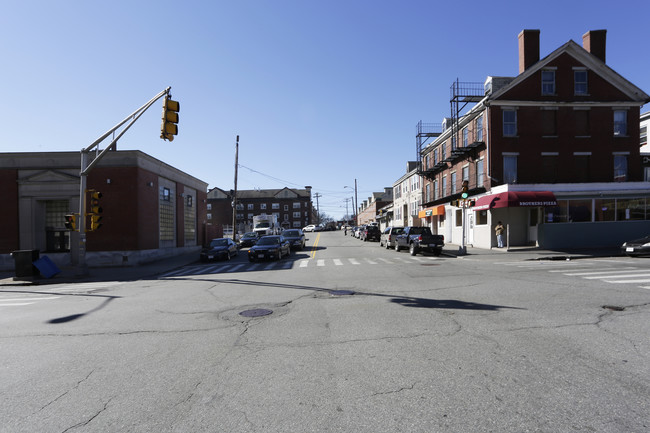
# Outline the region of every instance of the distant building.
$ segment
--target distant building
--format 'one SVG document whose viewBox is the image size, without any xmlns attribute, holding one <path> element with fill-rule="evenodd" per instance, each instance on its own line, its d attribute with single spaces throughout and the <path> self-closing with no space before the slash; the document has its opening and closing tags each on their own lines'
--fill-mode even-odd
<svg viewBox="0 0 650 433">
<path fill-rule="evenodd" d="M 384 192 L 375 192 L 359 206 L 358 213 L 358 221 L 359 225 L 369 224 L 373 222 L 378 222 L 379 210 L 393 201 L 393 189 L 389 187 L 384 189 Z"/>
<path fill-rule="evenodd" d="M 140 151 L 117 151 L 108 153 L 88 175 L 87 188 L 101 192 L 102 225 L 97 231 L 87 232 L 85 262 L 92 266 L 104 265 L 111 266 L 132 265 L 186 252 L 199 250 L 205 241 L 206 203 L 206 183 Z M 80 152 L 39 152 L 35 153 L 0 153 L 0 200 L 3 210 L 0 214 L 0 269 L 14 269 L 10 253 L 16 250 L 37 250 L 45 254 L 57 264 L 64 266 L 71 263 L 70 249 L 74 244 L 73 238 L 78 234 L 65 228 L 65 214 L 79 214 L 80 186 Z"/>
<path fill-rule="evenodd" d="M 253 216 L 262 214 L 277 215 L 278 220 L 283 228 L 301 228 L 315 222 L 315 216 L 311 198 L 311 188 L 299 189 L 284 188 L 280 189 L 237 190 L 236 232 L 241 233 L 252 231 Z M 212 188 L 207 195 L 207 203 L 209 210 L 207 214 L 208 226 L 208 233 L 213 237 L 218 237 L 228 233 L 232 234 L 233 211 L 232 204 L 234 191 L 227 191 L 217 188 Z"/>
<path fill-rule="evenodd" d="M 421 219 L 418 215 L 421 205 L 422 196 L 421 183 L 422 185 L 421 177 L 418 171 L 418 161 L 407 161 L 407 167 L 406 174 L 396 181 L 393 185 L 393 209 L 393 225 L 398 227 L 417 226 L 421 226 Z"/>
<path fill-rule="evenodd" d="M 640 107 L 650 101 L 650 96 L 606 65 L 606 30 L 589 31 L 583 35 L 583 47 L 570 40 L 540 60 L 539 30 L 524 30 L 519 35 L 519 75 L 512 77 L 490 77 L 483 83 L 454 82 L 451 89 L 452 114 L 437 128 L 419 127 L 417 137 L 423 183 L 423 221 L 445 237 L 447 243 L 465 243 L 484 248 L 497 246 L 493 226 L 500 220 L 507 224 L 509 245 L 537 245 L 547 248 L 611 246 L 650 231 L 650 185 L 644 181 L 639 148 Z M 469 201 L 461 200 L 463 181 L 469 182 Z M 472 208 L 451 206 L 458 199 Z"/>
</svg>

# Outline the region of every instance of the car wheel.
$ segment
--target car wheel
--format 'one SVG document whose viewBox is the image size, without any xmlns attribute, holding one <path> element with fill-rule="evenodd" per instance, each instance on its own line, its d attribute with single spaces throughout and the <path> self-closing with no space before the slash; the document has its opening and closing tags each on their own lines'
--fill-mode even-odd
<svg viewBox="0 0 650 433">
<path fill-rule="evenodd" d="M 412 256 L 413 256 L 417 255 L 418 251 L 418 250 L 414 243 L 411 243 L 410 248 L 409 246 L 409 251 Z"/>
<path fill-rule="evenodd" d="M 399 245 L 396 241 L 394 247 L 394 248 L 396 252 L 399 252 L 400 250 Z"/>
<path fill-rule="evenodd" d="M 390 245 L 388 241 L 386 241 L 385 246 L 386 249 L 390 249 Z"/>
</svg>

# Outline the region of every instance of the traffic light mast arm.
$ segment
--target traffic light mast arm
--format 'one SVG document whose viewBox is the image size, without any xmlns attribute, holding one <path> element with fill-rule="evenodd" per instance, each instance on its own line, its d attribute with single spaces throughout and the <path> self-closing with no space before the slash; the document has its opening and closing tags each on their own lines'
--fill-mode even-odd
<svg viewBox="0 0 650 433">
<path fill-rule="evenodd" d="M 131 119 L 131 121 L 109 145 L 86 167 L 82 167 L 81 175 L 87 175 L 88 173 L 99 161 L 126 132 L 150 106 L 154 104 L 157 100 L 170 93 L 171 87 L 168 87 L 127 117 L 104 134 L 88 147 L 80 151 L 83 153 L 88 153 L 111 134 Z"/>
</svg>

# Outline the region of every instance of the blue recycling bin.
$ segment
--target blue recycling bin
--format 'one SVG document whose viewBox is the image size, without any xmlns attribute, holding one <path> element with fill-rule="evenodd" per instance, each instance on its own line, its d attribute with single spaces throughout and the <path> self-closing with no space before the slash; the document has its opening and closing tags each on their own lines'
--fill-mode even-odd
<svg viewBox="0 0 650 433">
<path fill-rule="evenodd" d="M 38 269 L 43 276 L 48 279 L 61 272 L 61 271 L 52 261 L 48 256 L 43 256 L 37 260 L 33 262 L 34 266 Z"/>
</svg>

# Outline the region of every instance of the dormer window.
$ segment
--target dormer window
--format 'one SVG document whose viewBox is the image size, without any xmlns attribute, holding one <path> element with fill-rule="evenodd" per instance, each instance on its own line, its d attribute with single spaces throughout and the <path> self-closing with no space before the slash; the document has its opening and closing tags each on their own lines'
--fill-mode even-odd
<svg viewBox="0 0 650 433">
<path fill-rule="evenodd" d="M 555 70 L 548 69 L 544 69 L 541 73 L 542 79 L 542 95 L 555 95 Z"/>
<path fill-rule="evenodd" d="M 588 95 L 587 70 L 583 69 L 578 70 L 574 70 L 574 95 Z"/>
</svg>

